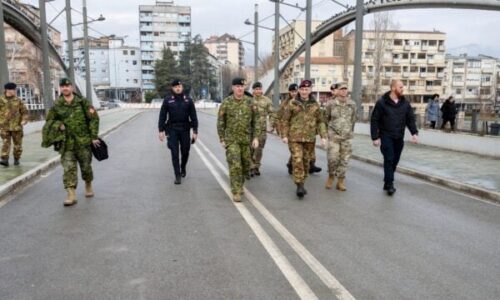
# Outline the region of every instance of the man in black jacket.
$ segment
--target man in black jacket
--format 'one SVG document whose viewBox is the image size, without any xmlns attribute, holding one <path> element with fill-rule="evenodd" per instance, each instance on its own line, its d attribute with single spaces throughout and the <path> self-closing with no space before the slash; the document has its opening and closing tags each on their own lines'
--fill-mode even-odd
<svg viewBox="0 0 500 300">
<path fill-rule="evenodd" d="M 158 125 L 159 131 L 159 138 L 162 143 L 167 137 L 167 144 L 171 152 L 172 161 L 175 174 L 175 184 L 181 184 L 181 177 L 186 177 L 186 167 L 188 160 L 191 143 L 194 143 L 197 138 L 198 130 L 198 123 L 196 111 L 193 100 L 183 93 L 183 86 L 180 80 L 175 79 L 172 83 L 172 94 L 165 97 L 160 112 Z M 181 163 L 179 166 L 179 144 L 181 153 Z M 191 139 L 190 135 L 190 129 L 193 128 L 193 135 Z"/>
<path fill-rule="evenodd" d="M 412 143 L 418 143 L 418 131 L 416 127 L 415 115 L 409 101 L 406 100 L 403 94 L 404 86 L 401 80 L 393 80 L 391 83 L 391 91 L 386 93 L 377 101 L 371 117 L 371 137 L 376 148 L 380 146 L 384 159 L 384 187 L 383 189 L 387 191 L 388 195 L 393 195 L 396 191 L 393 184 L 394 178 L 394 173 L 398 164 L 404 144 L 405 127 L 407 126 L 412 135 L 411 140 Z"/>
</svg>

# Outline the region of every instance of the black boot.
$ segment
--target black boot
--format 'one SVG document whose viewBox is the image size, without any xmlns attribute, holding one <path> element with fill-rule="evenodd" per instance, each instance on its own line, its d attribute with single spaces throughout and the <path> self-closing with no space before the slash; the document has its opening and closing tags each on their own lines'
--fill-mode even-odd
<svg viewBox="0 0 500 300">
<path fill-rule="evenodd" d="M 383 190 L 386 191 L 389 189 L 390 184 L 388 183 L 384 183 Z"/>
<path fill-rule="evenodd" d="M 254 174 L 254 169 L 250 169 L 250 177 L 252 177 L 256 174 Z"/>
<path fill-rule="evenodd" d="M 302 183 L 298 183 L 296 184 L 297 186 L 296 194 L 301 200 L 304 197 L 307 192 L 306 191 L 304 188 L 304 184 Z"/>
<path fill-rule="evenodd" d="M 180 172 L 181 177 L 186 177 L 187 174 L 186 169 L 187 168 L 183 167 L 181 169 L 181 174 Z"/>
<path fill-rule="evenodd" d="M 387 189 L 387 191 L 386 189 L 388 195 L 391 196 L 396 192 L 396 190 L 393 184 L 394 183 L 390 183 L 389 185 L 388 183 Z"/>
<path fill-rule="evenodd" d="M 20 163 L 19 159 L 15 159 L 14 161 L 14 165 L 16 165 L 16 166 L 20 164 Z"/>
<path fill-rule="evenodd" d="M 8 159 L 3 159 L 1 160 L 0 161 L 0 165 L 2 165 L 6 167 L 10 166 L 9 165 L 9 163 Z"/>
<path fill-rule="evenodd" d="M 288 170 L 288 174 L 292 175 L 293 173 L 293 169 L 291 164 L 289 163 L 286 165 Z"/>
<path fill-rule="evenodd" d="M 181 184 L 181 175 L 177 175 L 176 174 L 174 183 L 177 185 Z"/>
<path fill-rule="evenodd" d="M 259 168 L 255 168 L 254 170 L 254 174 L 257 176 L 260 176 L 261 174 Z"/>
<path fill-rule="evenodd" d="M 318 173 L 322 171 L 322 168 L 316 166 L 314 161 L 311 161 L 310 165 L 309 174 Z"/>
</svg>

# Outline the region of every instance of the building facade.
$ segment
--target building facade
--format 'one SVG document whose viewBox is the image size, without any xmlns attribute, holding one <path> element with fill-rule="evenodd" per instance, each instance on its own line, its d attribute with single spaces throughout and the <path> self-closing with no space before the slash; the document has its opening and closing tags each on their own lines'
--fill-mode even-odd
<svg viewBox="0 0 500 300">
<path fill-rule="evenodd" d="M 245 53 L 244 48 L 241 41 L 237 39 L 232 35 L 226 34 L 219 36 L 212 36 L 204 41 L 204 45 L 208 50 L 211 55 L 215 57 L 220 61 L 226 64 L 230 63 L 232 67 L 240 69 L 244 67 L 244 57 Z"/>
<path fill-rule="evenodd" d="M 180 52 L 185 50 L 185 44 L 189 42 L 191 38 L 191 8 L 188 6 L 176 6 L 173 1 L 157 1 L 155 5 L 139 5 L 139 12 L 140 47 L 141 59 L 141 79 L 143 92 L 155 90 L 154 79 L 154 62 L 162 57 L 162 50 L 168 47 L 178 59 Z"/>
</svg>

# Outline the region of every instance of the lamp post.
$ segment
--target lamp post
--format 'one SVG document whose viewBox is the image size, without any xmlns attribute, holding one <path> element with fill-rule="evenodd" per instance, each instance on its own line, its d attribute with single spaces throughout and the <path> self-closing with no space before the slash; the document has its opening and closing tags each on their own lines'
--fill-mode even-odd
<svg viewBox="0 0 500 300">
<path fill-rule="evenodd" d="M 50 73 L 49 54 L 49 46 L 48 29 L 46 17 L 46 9 L 45 4 L 46 0 L 39 0 L 40 20 L 41 47 L 42 49 L 42 62 L 43 82 L 43 86 L 42 90 L 44 107 L 46 112 L 52 107 L 52 98 Z"/>
<path fill-rule="evenodd" d="M 4 2 L 0 1 L 0 17 L 2 21 L 0 25 L 0 80 L 0 91 L 3 92 L 3 86 L 8 80 L 9 82 L 9 73 L 8 69 L 6 53 L 5 40 L 4 24 L 3 19 L 4 19 L 3 10 L 3 3 Z"/>
<path fill-rule="evenodd" d="M 363 112 L 361 102 L 361 90 L 362 86 L 361 77 L 361 69 L 362 53 L 363 31 L 364 3 L 363 0 L 357 0 L 356 9 L 356 15 L 355 48 L 355 55 L 354 62 L 355 60 L 353 79 L 353 99 L 357 105 L 359 118 L 363 116 Z"/>
</svg>

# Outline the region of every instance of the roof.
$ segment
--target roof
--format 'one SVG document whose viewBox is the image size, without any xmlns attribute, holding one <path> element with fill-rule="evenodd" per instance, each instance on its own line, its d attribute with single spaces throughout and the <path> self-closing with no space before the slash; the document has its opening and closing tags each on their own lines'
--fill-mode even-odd
<svg viewBox="0 0 500 300">
<path fill-rule="evenodd" d="M 230 41 L 239 42 L 239 40 L 233 35 L 231 35 L 227 33 L 226 33 L 221 36 L 212 35 L 207 39 L 206 39 L 204 43 L 208 43 L 225 42 Z"/>
</svg>

